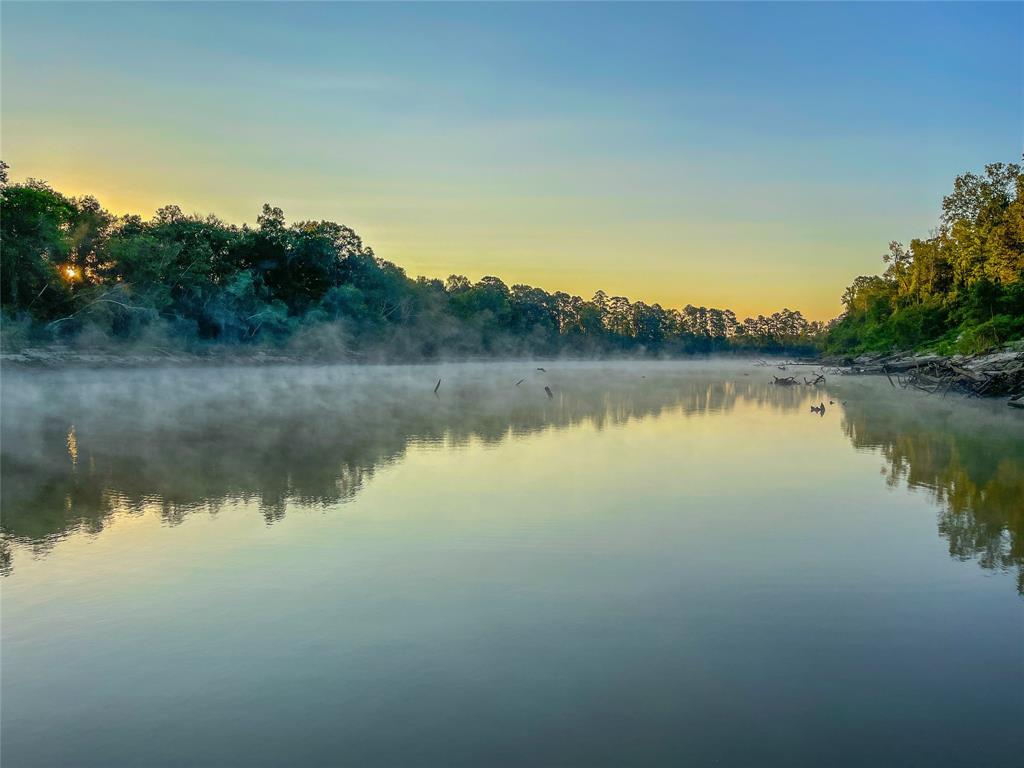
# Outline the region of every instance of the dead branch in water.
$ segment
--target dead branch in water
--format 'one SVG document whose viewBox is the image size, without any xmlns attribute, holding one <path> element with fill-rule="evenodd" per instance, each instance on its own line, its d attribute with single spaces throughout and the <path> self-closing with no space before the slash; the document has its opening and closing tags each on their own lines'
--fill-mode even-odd
<svg viewBox="0 0 1024 768">
<path fill-rule="evenodd" d="M 1024 395 L 1024 352 L 1009 350 L 1006 351 L 948 358 L 934 355 L 884 357 L 880 355 L 864 355 L 854 360 L 850 368 L 841 372 L 848 374 L 883 374 L 894 388 L 913 389 L 930 394 L 939 394 L 944 397 L 952 391 L 970 397 L 1010 395 L 1017 397 Z M 893 373 L 897 374 L 894 382 Z"/>
</svg>

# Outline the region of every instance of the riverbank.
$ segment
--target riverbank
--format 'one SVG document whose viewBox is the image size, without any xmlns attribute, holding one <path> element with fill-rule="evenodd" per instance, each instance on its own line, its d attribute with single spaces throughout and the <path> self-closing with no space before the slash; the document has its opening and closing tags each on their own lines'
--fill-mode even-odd
<svg viewBox="0 0 1024 768">
<path fill-rule="evenodd" d="M 931 394 L 946 395 L 952 392 L 981 397 L 1006 397 L 1010 406 L 1024 408 L 1024 345 L 1018 342 L 992 351 L 978 354 L 945 356 L 936 354 L 894 353 L 870 353 L 851 358 L 824 358 L 823 362 L 848 374 L 861 375 L 885 375 L 894 387 L 911 388 Z"/>
<path fill-rule="evenodd" d="M 0 354 L 0 365 L 21 368 L 59 369 L 64 368 L 119 368 L 310 364 L 401 365 L 475 362 L 539 361 L 576 361 L 595 360 L 618 361 L 698 360 L 715 359 L 752 360 L 766 353 L 746 350 L 721 351 L 705 354 L 661 354 L 642 351 L 611 351 L 592 355 L 567 353 L 551 355 L 509 354 L 448 354 L 427 357 L 407 354 L 385 347 L 369 350 L 347 350 L 293 347 L 248 346 L 225 344 L 194 348 L 132 344 L 89 347 L 59 344 L 41 344 L 4 350 Z M 793 352 L 781 351 L 770 359 L 781 363 L 792 358 Z"/>
<path fill-rule="evenodd" d="M 223 347 L 213 348 L 203 353 L 184 350 L 150 347 L 118 349 L 83 349 L 60 345 L 47 345 L 0 353 L 0 365 L 27 368 L 57 369 L 62 368 L 128 368 L 212 365 L 273 365 L 310 362 L 312 355 L 279 350 Z M 326 362 L 345 362 L 332 357 Z"/>
</svg>

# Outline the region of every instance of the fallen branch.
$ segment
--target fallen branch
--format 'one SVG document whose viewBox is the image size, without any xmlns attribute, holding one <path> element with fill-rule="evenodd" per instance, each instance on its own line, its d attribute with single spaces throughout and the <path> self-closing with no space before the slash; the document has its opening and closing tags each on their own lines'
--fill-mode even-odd
<svg viewBox="0 0 1024 768">
<path fill-rule="evenodd" d="M 72 314 L 67 316 L 50 322 L 46 327 L 51 328 L 65 321 L 72 319 L 85 310 L 99 303 L 108 303 L 118 305 L 128 310 L 137 311 L 150 311 L 150 308 L 129 305 L 115 300 L 104 298 L 114 291 L 110 291 L 102 296 L 88 303 Z"/>
</svg>

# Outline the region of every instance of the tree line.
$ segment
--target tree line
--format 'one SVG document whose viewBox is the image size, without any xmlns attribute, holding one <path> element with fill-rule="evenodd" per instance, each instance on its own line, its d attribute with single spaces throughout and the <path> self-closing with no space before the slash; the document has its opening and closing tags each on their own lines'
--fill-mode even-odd
<svg viewBox="0 0 1024 768">
<path fill-rule="evenodd" d="M 278 345 L 355 355 L 377 353 L 400 359 L 427 359 L 440 356 L 593 354 L 624 353 L 678 354 L 744 350 L 801 352 L 813 350 L 826 328 L 789 309 L 740 321 L 732 310 L 691 306 L 673 309 L 599 291 L 590 299 L 522 284 L 510 285 L 489 275 L 476 282 L 457 274 L 445 280 L 408 277 L 403 269 L 377 256 L 351 228 L 329 221 L 287 222 L 281 209 L 265 204 L 255 226 L 228 224 L 214 216 L 189 215 L 173 204 L 160 208 L 152 219 L 109 214 L 94 197 L 67 197 L 38 179 L 9 184 L 4 164 L 0 202 L 0 300 L 6 325 L 34 341 L 96 337 L 135 340 L 169 337 L 192 344 Z"/>
<path fill-rule="evenodd" d="M 951 193 L 943 198 L 941 215 L 937 227 L 928 237 L 911 240 L 909 247 L 894 241 L 883 259 L 887 266 L 882 275 L 858 276 L 843 294 L 844 313 L 833 325 L 824 345 L 828 351 L 847 353 L 872 350 L 931 348 L 944 353 L 974 353 L 1024 337 L 1024 175 L 1019 164 L 994 163 L 986 166 L 983 174 L 967 173 L 957 177 Z"/>
<path fill-rule="evenodd" d="M 497 277 L 409 278 L 401 267 L 378 257 L 351 228 L 329 221 L 287 222 L 281 209 L 265 204 L 255 226 L 228 224 L 214 216 L 187 215 L 175 204 L 160 208 L 152 219 L 109 214 L 94 197 L 67 197 L 38 179 L 9 184 L 6 165 L 0 162 L 0 301 L 7 344 L 15 337 L 32 342 L 89 338 L 152 342 L 170 339 L 190 345 L 265 345 L 290 347 L 313 354 L 429 359 L 441 356 L 596 354 L 687 354 L 733 351 L 850 353 L 928 348 L 969 354 L 1024 337 L 1024 175 L 1019 164 L 991 163 L 982 174 L 961 174 L 944 200 L 938 227 L 927 237 L 890 245 L 883 274 L 857 277 L 842 295 L 843 313 L 830 323 L 812 322 L 790 309 L 741 321 L 731 310 L 688 305 L 678 310 L 599 291 L 590 299 L 520 284 L 509 286 Z"/>
</svg>

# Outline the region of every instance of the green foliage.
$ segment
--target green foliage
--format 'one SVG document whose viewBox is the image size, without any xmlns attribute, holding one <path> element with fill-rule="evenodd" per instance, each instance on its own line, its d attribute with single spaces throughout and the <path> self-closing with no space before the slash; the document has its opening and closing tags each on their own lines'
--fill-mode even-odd
<svg viewBox="0 0 1024 768">
<path fill-rule="evenodd" d="M 1024 334 L 1024 317 L 999 314 L 984 322 L 963 329 L 955 344 L 955 350 L 962 354 L 970 354 L 985 351 L 1008 341 L 1021 338 Z"/>
<path fill-rule="evenodd" d="M 30 181 L 23 185 L 9 186 L 5 184 L 0 197 L 2 212 L 0 216 L 0 277 L 0 303 L 18 308 L 34 317 L 46 317 L 69 298 L 72 286 L 58 273 L 62 265 L 67 263 L 71 248 L 70 232 L 76 211 L 74 203 L 40 182 Z"/>
<path fill-rule="evenodd" d="M 984 175 L 967 173 L 955 179 L 953 192 L 943 199 L 942 216 L 936 234 L 926 239 L 914 239 L 908 249 L 893 241 L 883 260 L 888 266 L 881 276 L 857 277 L 843 294 L 844 314 L 832 326 L 825 343 L 827 351 L 846 353 L 930 347 L 945 352 L 975 353 L 1021 338 L 1024 333 L 1024 179 L 1020 165 L 998 163 L 987 166 Z"/>
<path fill-rule="evenodd" d="M 132 339 L 179 338 L 195 343 L 284 345 L 309 354 L 362 355 L 381 353 L 409 358 L 455 355 L 500 355 L 638 352 L 660 354 L 741 351 L 812 351 L 825 330 L 790 309 L 740 322 L 730 310 L 689 306 L 679 311 L 598 292 L 591 300 L 521 284 L 510 287 L 493 275 L 475 282 L 455 274 L 444 281 L 408 277 L 400 267 L 377 257 L 352 229 L 329 221 L 304 221 L 288 224 L 281 209 L 265 204 L 254 227 L 228 225 L 216 218 L 186 215 L 174 204 L 160 208 L 149 222 L 137 216 L 112 217 L 92 198 L 70 199 L 35 181 L 9 185 L 4 174 L 0 220 L 3 224 L 0 299 L 7 324 L 19 331 L 6 338 Z"/>
</svg>

